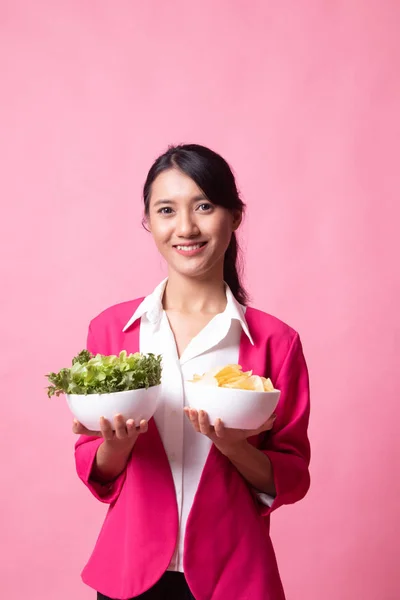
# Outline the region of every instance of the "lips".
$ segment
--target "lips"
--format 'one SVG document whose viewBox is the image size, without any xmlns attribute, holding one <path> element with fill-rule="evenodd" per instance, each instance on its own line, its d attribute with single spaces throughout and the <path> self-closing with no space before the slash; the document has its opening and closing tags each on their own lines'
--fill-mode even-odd
<svg viewBox="0 0 400 600">
<path fill-rule="evenodd" d="M 174 247 L 182 251 L 192 251 L 197 250 L 204 246 L 207 243 L 205 242 L 200 242 L 196 244 L 191 244 L 175 245 Z"/>
<path fill-rule="evenodd" d="M 199 243 L 183 244 L 174 245 L 174 249 L 180 254 L 187 257 L 194 256 L 202 252 L 207 243 L 208 242 L 197 242 Z"/>
</svg>

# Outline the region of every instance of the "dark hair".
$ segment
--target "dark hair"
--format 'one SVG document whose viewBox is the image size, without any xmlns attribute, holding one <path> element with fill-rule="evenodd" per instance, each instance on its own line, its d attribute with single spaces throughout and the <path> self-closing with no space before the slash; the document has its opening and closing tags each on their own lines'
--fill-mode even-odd
<svg viewBox="0 0 400 600">
<path fill-rule="evenodd" d="M 221 206 L 232 211 L 244 212 L 245 206 L 240 197 L 232 171 L 228 164 L 220 155 L 206 147 L 195 144 L 184 144 L 186 145 L 170 146 L 166 152 L 158 157 L 150 169 L 143 190 L 143 194 L 145 209 L 145 215 L 148 217 L 151 192 L 151 186 L 159 174 L 168 169 L 177 168 L 191 178 L 213 204 Z M 232 237 L 224 257 L 224 279 L 229 286 L 236 299 L 242 304 L 246 304 L 248 300 L 248 294 L 240 282 L 242 269 L 240 257 L 240 250 L 235 233 L 232 233 Z"/>
</svg>

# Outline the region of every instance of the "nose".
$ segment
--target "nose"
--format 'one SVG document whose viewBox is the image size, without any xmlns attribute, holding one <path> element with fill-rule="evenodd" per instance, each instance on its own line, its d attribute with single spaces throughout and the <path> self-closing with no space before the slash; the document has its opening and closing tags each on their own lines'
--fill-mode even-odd
<svg viewBox="0 0 400 600">
<path fill-rule="evenodd" d="M 176 223 L 176 235 L 181 238 L 190 238 L 195 237 L 199 235 L 200 231 L 195 218 L 194 214 L 190 211 L 180 211 Z"/>
</svg>

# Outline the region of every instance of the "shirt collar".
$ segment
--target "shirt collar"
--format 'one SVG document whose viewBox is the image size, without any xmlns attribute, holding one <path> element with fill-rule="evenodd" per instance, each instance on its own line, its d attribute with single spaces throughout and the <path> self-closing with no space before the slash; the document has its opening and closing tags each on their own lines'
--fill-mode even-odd
<svg viewBox="0 0 400 600">
<path fill-rule="evenodd" d="M 245 316 L 246 307 L 242 305 L 237 301 L 228 285 L 226 283 L 226 289 L 227 305 L 225 310 L 222 314 L 232 320 L 235 319 L 239 321 L 243 330 L 247 336 L 253 346 L 254 344 L 253 339 L 249 330 Z"/>
<path fill-rule="evenodd" d="M 162 300 L 168 279 L 166 278 L 158 285 L 152 293 L 145 298 L 137 308 L 135 312 L 124 327 L 123 333 L 136 321 L 145 315 L 151 323 L 155 323 L 161 318 L 163 310 Z M 226 292 L 227 304 L 225 310 L 221 315 L 226 318 L 239 321 L 243 330 L 253 346 L 254 342 L 249 330 L 245 317 L 245 312 L 246 308 L 239 303 L 234 296 L 228 285 L 226 283 Z"/>
<path fill-rule="evenodd" d="M 123 328 L 124 333 L 133 323 L 144 315 L 148 318 L 150 322 L 155 323 L 160 319 L 163 310 L 162 303 L 164 292 L 168 279 L 166 278 L 156 287 L 152 293 L 145 298 L 137 308 L 134 314 Z"/>
</svg>

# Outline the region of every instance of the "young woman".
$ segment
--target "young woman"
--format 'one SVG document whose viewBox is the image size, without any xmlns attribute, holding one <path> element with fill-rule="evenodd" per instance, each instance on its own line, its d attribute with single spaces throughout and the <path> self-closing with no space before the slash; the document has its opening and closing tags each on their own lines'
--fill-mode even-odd
<svg viewBox="0 0 400 600">
<path fill-rule="evenodd" d="M 235 233 L 241 222 L 244 206 L 239 196 L 233 174 L 223 157 L 200 145 L 183 145 L 171 148 L 156 160 L 149 172 L 144 188 L 145 223 L 168 266 L 168 277 L 149 296 L 110 307 L 90 322 L 87 347 L 92 353 L 149 352 L 163 355 L 162 394 L 155 416 L 148 422 L 135 423 L 116 414 L 113 425 L 102 418 L 98 431 L 89 431 L 74 421 L 74 432 L 81 435 L 76 445 L 77 474 L 97 498 L 110 506 L 95 549 L 81 577 L 98 592 L 98 600 L 114 599 L 279 600 L 285 599 L 269 534 L 269 514 L 280 506 L 298 501 L 308 492 L 310 451 L 307 433 L 309 410 L 308 374 L 298 334 L 278 319 L 246 305 L 247 298 L 237 271 L 238 247 Z M 269 378 L 282 393 L 275 415 L 256 431 L 227 429 L 222 421 L 210 423 L 207 414 L 186 408 L 183 381 L 214 367 L 237 363 Z"/>
</svg>

